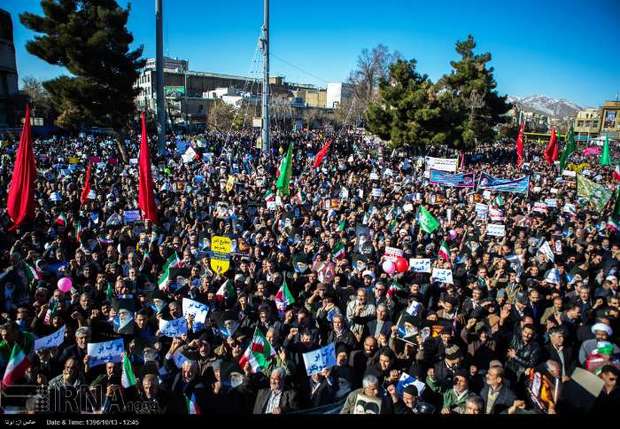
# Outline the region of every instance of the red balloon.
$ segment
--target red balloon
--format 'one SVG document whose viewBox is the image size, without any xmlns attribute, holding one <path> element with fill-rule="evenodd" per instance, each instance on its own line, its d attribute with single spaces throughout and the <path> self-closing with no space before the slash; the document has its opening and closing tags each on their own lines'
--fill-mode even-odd
<svg viewBox="0 0 620 429">
<path fill-rule="evenodd" d="M 407 260 L 403 257 L 398 257 L 396 261 L 396 271 L 400 273 L 404 273 L 404 272 L 408 271 L 409 265 Z"/>
</svg>

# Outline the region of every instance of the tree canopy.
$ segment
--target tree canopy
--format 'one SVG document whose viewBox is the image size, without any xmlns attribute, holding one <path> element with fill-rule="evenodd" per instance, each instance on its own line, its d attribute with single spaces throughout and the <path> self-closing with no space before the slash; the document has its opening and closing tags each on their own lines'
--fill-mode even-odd
<svg viewBox="0 0 620 429">
<path fill-rule="evenodd" d="M 371 103 L 367 111 L 368 129 L 385 140 L 389 140 L 393 146 L 423 146 L 441 144 L 457 149 L 470 150 L 478 144 L 492 141 L 496 138 L 498 125 L 506 121 L 505 115 L 512 106 L 506 102 L 506 97 L 497 94 L 493 70 L 486 65 L 491 59 L 491 53 L 474 54 L 476 44 L 471 34 L 467 39 L 456 43 L 456 50 L 460 57 L 459 61 L 451 61 L 452 71 L 434 84 L 428 77 L 417 72 L 415 60 L 405 61 L 399 59 L 389 67 L 389 77 L 381 80 L 377 99 Z"/>
<path fill-rule="evenodd" d="M 32 54 L 51 64 L 65 67 L 72 76 L 63 76 L 44 82 L 45 89 L 49 92 L 53 105 L 60 114 L 57 120 L 58 126 L 76 130 L 84 126 L 110 127 L 118 131 L 125 128 L 135 111 L 134 100 L 139 91 L 134 85 L 145 62 L 141 57 L 143 48 L 129 50 L 134 38 L 126 28 L 130 8 L 122 9 L 115 0 L 41 0 L 43 16 L 25 12 L 20 15 L 21 22 L 28 28 L 40 34 L 26 44 L 26 49 Z"/>
</svg>

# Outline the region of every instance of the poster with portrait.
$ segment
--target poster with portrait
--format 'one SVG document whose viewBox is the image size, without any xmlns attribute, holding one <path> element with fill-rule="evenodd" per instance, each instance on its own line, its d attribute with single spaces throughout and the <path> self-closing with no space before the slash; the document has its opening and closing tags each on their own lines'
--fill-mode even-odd
<svg viewBox="0 0 620 429">
<path fill-rule="evenodd" d="M 380 414 L 381 408 L 381 399 L 377 398 L 370 397 L 359 393 L 356 400 L 353 414 Z"/>
<path fill-rule="evenodd" d="M 616 117 L 617 112 L 615 111 L 605 111 L 605 113 L 603 121 L 603 128 L 613 128 L 615 127 Z"/>
</svg>

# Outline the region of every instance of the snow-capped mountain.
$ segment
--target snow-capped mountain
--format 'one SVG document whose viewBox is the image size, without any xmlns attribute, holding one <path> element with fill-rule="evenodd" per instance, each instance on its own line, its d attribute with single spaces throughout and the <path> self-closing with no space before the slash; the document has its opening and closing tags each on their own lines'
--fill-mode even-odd
<svg viewBox="0 0 620 429">
<path fill-rule="evenodd" d="M 531 95 L 533 96 L 519 97 L 508 96 L 508 102 L 515 104 L 525 111 L 529 111 L 539 113 L 557 119 L 563 119 L 567 117 L 574 117 L 578 111 L 583 110 L 581 106 L 564 99 L 558 99 L 541 95 Z"/>
</svg>

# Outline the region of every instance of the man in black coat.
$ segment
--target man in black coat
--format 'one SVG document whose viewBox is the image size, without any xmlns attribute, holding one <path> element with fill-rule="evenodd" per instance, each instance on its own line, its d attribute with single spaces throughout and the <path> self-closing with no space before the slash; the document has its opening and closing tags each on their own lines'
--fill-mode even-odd
<svg viewBox="0 0 620 429">
<path fill-rule="evenodd" d="M 572 373 L 576 366 L 576 359 L 574 351 L 569 345 L 565 345 L 565 338 L 563 329 L 559 327 L 555 327 L 549 330 L 549 343 L 544 348 L 545 359 L 555 361 L 560 365 L 561 373 L 561 378 L 565 381 Z"/>
<path fill-rule="evenodd" d="M 282 368 L 277 368 L 271 372 L 270 381 L 270 387 L 258 391 L 255 402 L 253 414 L 283 414 L 299 409 L 297 394 L 294 390 L 285 390 L 284 380 L 287 372 Z"/>
<path fill-rule="evenodd" d="M 494 366 L 487 371 L 486 381 L 487 385 L 481 390 L 481 396 L 484 403 L 484 410 L 485 414 L 499 414 L 511 407 L 517 398 L 513 391 L 504 383 L 504 371 L 502 367 Z"/>
</svg>

